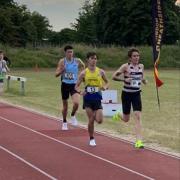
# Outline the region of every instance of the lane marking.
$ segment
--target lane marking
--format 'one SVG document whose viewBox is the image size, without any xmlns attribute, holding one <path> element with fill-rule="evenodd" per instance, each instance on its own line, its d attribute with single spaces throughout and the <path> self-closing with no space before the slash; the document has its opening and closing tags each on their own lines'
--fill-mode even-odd
<svg viewBox="0 0 180 180">
<path fill-rule="evenodd" d="M 42 174 L 46 176 L 52 180 L 56 180 L 58 179 L 54 177 L 42 170 L 36 166 L 27 161 L 21 157 L 12 152 L 4 147 L 0 145 L 0 149 L 4 150 L 6 152 L 16 158 L 24 163 L 29 166 L 36 170 Z"/>
<path fill-rule="evenodd" d="M 101 157 L 88 152 L 88 151 L 83 150 L 79 148 L 64 142 L 51 137 L 37 131 L 30 128 L 17 123 L 5 118 L 1 116 L 0 115 L 1 120 L 3 120 L 10 123 L 22 128 L 23 128 L 30 131 L 42 136 L 59 143 L 69 147 L 76 150 L 93 157 L 101 160 L 115 166 L 130 172 L 134 174 L 138 175 L 144 178 L 151 180 L 155 180 L 154 178 L 150 177 L 133 170 L 126 167 L 118 164 L 106 159 Z"/>
<path fill-rule="evenodd" d="M 55 121 L 59 121 L 57 122 L 61 121 L 56 117 L 52 116 L 48 114 L 36 111 L 33 109 L 31 109 L 27 107 L 23 107 L 19 105 L 15 105 L 5 101 L 1 101 L 4 103 L 2 104 L 7 104 L 17 109 L 18 109 L 32 113 L 36 115 L 45 116 L 43 117 L 49 118 Z M 145 147 L 144 149 L 158 153 L 162 155 L 171 157 L 179 160 L 180 158 L 179 156 L 170 154 L 159 150 L 154 149 L 150 147 Z M 125 143 L 132 144 L 134 143 L 127 140 L 123 139 L 119 137 L 115 137 L 111 135 L 104 134 L 103 132 L 95 131 L 95 133 L 102 135 L 106 137 L 107 137 L 121 141 Z M 76 127 L 80 127 L 79 128 L 87 130 L 87 128 L 83 126 L 79 125 Z"/>
</svg>

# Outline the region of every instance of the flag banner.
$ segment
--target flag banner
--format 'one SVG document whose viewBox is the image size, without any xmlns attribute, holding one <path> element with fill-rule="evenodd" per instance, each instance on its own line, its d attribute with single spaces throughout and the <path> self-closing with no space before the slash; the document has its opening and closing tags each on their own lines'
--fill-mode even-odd
<svg viewBox="0 0 180 180">
<path fill-rule="evenodd" d="M 163 83 L 159 78 L 158 71 L 158 65 L 160 57 L 160 53 L 162 40 L 164 29 L 164 22 L 163 9 L 162 4 L 163 0 L 152 0 L 152 9 L 153 27 L 153 50 L 154 68 L 154 76 L 156 84 L 156 87 L 160 87 Z"/>
</svg>

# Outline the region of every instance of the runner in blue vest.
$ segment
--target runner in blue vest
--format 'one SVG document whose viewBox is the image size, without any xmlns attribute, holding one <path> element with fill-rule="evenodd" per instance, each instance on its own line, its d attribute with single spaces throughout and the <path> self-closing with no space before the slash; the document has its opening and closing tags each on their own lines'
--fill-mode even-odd
<svg viewBox="0 0 180 180">
<path fill-rule="evenodd" d="M 59 77 L 60 75 L 61 85 L 61 92 L 63 105 L 62 116 L 63 114 L 63 119 L 62 130 L 68 130 L 67 122 L 68 104 L 69 95 L 71 95 L 73 106 L 71 114 L 71 122 L 73 125 L 77 125 L 79 123 L 78 122 L 75 116 L 77 109 L 78 111 L 80 97 L 79 93 L 75 90 L 75 85 L 77 81 L 78 77 L 79 69 L 84 69 L 85 67 L 84 63 L 79 58 L 75 58 L 73 54 L 73 47 L 69 45 L 68 45 L 64 47 L 65 57 L 61 59 L 60 60 L 57 66 L 56 73 L 55 72 L 56 77 Z"/>
</svg>

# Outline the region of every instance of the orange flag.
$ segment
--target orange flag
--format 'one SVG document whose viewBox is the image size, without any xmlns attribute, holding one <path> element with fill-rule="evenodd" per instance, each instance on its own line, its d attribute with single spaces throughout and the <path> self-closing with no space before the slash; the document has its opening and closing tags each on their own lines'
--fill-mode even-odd
<svg viewBox="0 0 180 180">
<path fill-rule="evenodd" d="M 156 84 L 156 87 L 160 87 L 163 83 L 159 78 L 158 71 L 158 67 L 160 56 L 161 45 L 163 36 L 164 28 L 164 23 L 163 8 L 162 0 L 152 0 L 152 9 L 153 27 L 153 50 L 154 68 L 154 76 Z"/>
</svg>

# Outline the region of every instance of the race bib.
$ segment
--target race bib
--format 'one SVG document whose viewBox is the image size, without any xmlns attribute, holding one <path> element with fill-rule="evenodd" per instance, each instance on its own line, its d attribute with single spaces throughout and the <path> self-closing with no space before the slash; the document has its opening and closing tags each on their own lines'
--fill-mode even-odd
<svg viewBox="0 0 180 180">
<path fill-rule="evenodd" d="M 99 88 L 98 87 L 94 87 L 88 86 L 86 90 L 88 93 L 94 93 L 99 91 Z"/>
<path fill-rule="evenodd" d="M 66 72 L 64 75 L 64 78 L 70 80 L 74 80 L 75 79 L 75 75 L 74 74 L 70 72 Z"/>
<path fill-rule="evenodd" d="M 132 80 L 131 82 L 131 86 L 134 87 L 139 88 L 141 83 L 141 81 L 139 80 Z"/>
</svg>

